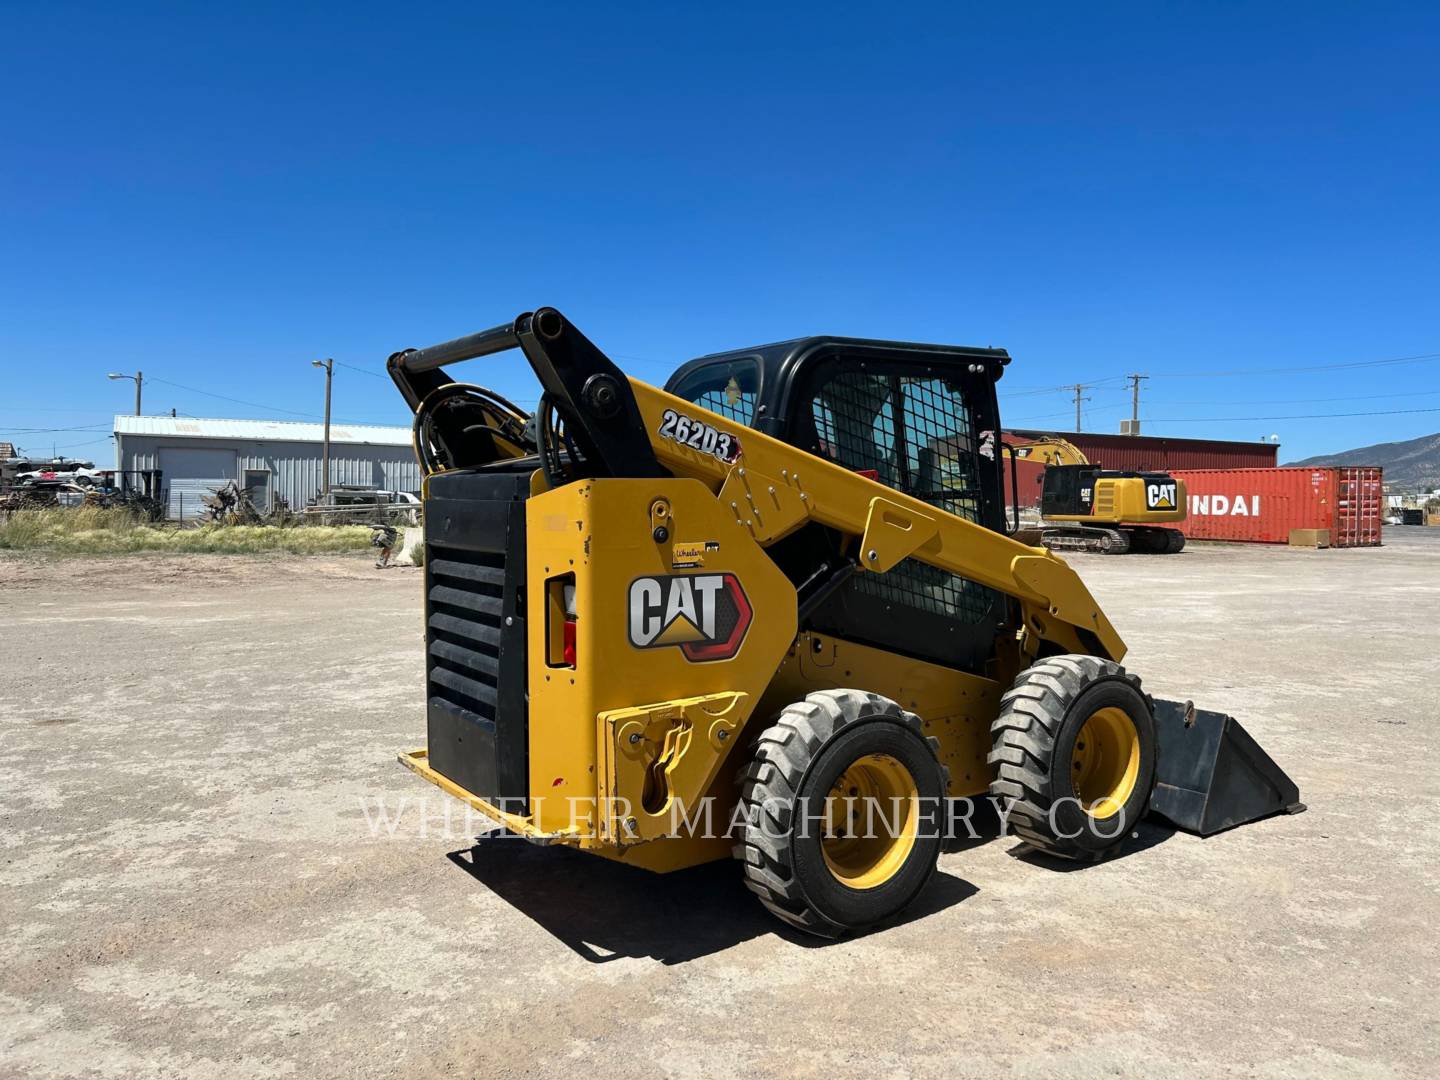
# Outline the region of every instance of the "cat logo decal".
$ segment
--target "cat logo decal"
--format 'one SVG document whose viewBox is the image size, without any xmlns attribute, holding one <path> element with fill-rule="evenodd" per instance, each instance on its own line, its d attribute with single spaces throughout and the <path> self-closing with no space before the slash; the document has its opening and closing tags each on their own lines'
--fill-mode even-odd
<svg viewBox="0 0 1440 1080">
<path fill-rule="evenodd" d="M 752 619 L 753 610 L 744 591 L 734 573 L 706 573 L 643 577 L 635 579 L 629 587 L 628 608 L 628 638 L 633 647 L 641 649 L 678 647 L 689 662 L 699 662 L 730 659 L 738 652 Z"/>
<path fill-rule="evenodd" d="M 1146 482 L 1146 503 L 1147 509 L 1156 510 L 1171 510 L 1176 509 L 1178 503 L 1177 486 L 1176 482 L 1172 480 L 1167 482 Z"/>
</svg>

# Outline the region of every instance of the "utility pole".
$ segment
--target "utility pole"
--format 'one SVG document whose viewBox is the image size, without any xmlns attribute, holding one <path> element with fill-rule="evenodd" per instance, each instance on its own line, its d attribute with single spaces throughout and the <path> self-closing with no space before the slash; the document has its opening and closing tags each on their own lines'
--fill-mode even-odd
<svg viewBox="0 0 1440 1080">
<path fill-rule="evenodd" d="M 1083 384 L 1076 384 L 1073 388 L 1074 392 L 1076 420 L 1075 421 L 1075 430 L 1078 434 L 1082 429 L 1082 402 L 1091 400 L 1089 397 L 1083 396 L 1083 390 L 1087 387 Z"/>
<path fill-rule="evenodd" d="M 326 374 L 322 469 L 323 495 L 330 493 L 330 436 L 331 414 L 331 398 L 334 358 L 328 358 L 324 361 L 318 360 L 312 361 L 312 366 L 324 369 Z"/>
<path fill-rule="evenodd" d="M 109 373 L 107 377 L 111 380 L 129 379 L 135 381 L 135 416 L 141 416 L 143 377 L 143 372 L 138 371 L 133 375 L 118 373 Z"/>
<path fill-rule="evenodd" d="M 1148 379 L 1149 375 L 1137 374 L 1132 374 L 1125 377 L 1132 383 L 1132 424 L 1134 433 L 1139 434 L 1139 419 L 1138 415 L 1140 386 L 1141 381 Z"/>
</svg>

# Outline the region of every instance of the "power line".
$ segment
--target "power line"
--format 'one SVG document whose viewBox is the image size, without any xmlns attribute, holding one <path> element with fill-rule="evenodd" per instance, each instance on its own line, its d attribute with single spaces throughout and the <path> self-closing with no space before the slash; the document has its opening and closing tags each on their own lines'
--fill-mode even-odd
<svg viewBox="0 0 1440 1080">
<path fill-rule="evenodd" d="M 76 443 L 59 445 L 49 448 L 53 451 L 76 448 L 84 446 L 89 446 L 108 440 L 109 436 L 105 436 Z M 26 451 L 27 454 L 36 454 L 41 453 L 44 451 Z"/>
<path fill-rule="evenodd" d="M 1186 372 L 1171 372 L 1156 377 L 1171 378 L 1196 378 L 1244 376 L 1262 374 L 1365 368 L 1428 362 L 1440 360 L 1440 352 L 1377 360 L 1315 365 L 1306 365 L 1264 368 L 1247 368 L 1222 371 Z"/>
<path fill-rule="evenodd" d="M 99 427 L 92 425 L 68 427 L 42 428 L 16 428 L 7 430 L 6 434 L 12 435 L 84 431 L 93 432 L 108 432 L 109 428 Z"/>
<path fill-rule="evenodd" d="M 1062 392 L 1070 392 L 1073 388 L 1073 384 L 1066 384 L 1044 387 L 1031 387 L 1015 388 L 1005 387 L 1002 382 L 999 388 L 999 392 L 1010 397 L 1030 396 Z M 1103 387 L 1104 384 L 1124 380 L 1128 376 L 1110 376 L 1086 381 L 1084 385 L 1091 388 Z"/>
<path fill-rule="evenodd" d="M 1343 401 L 1377 400 L 1395 398 L 1410 398 L 1420 396 L 1433 396 L 1440 394 L 1440 390 L 1427 390 L 1425 391 L 1407 391 L 1387 394 L 1365 395 L 1346 395 L 1335 397 L 1296 399 L 1275 399 L 1244 401 L 1227 400 L 1219 401 L 1151 401 L 1150 405 L 1182 406 L 1239 405 L 1260 405 L 1320 403 Z"/>
<path fill-rule="evenodd" d="M 240 405 L 296 416 L 315 421 L 323 420 L 322 415 L 281 408 L 270 405 L 243 400 L 203 390 L 157 377 L 147 377 L 147 381 L 163 383 L 180 389 Z M 375 421 L 350 419 L 332 418 L 332 423 L 349 424 L 374 425 Z M 406 426 L 393 424 L 387 426 Z"/>
<path fill-rule="evenodd" d="M 1034 415 L 1021 417 L 1004 417 L 1004 424 L 1009 425 L 1033 421 L 1073 416 L 1073 411 L 1066 411 L 1047 414 Z M 1111 411 L 1123 408 L 1126 406 L 1116 404 L 1092 407 L 1089 411 L 1091 415 L 1098 412 Z"/>
<path fill-rule="evenodd" d="M 252 402 L 202 390 L 157 377 L 152 376 L 151 381 L 161 383 L 191 392 L 241 405 L 313 419 L 321 419 L 317 414 L 286 409 L 265 404 Z"/>
<path fill-rule="evenodd" d="M 37 412 L 60 413 L 68 413 L 109 417 L 113 415 L 113 410 L 103 409 L 69 408 L 40 407 L 28 406 L 15 406 L 0 406 L 0 412 L 15 412 L 28 413 Z"/>
<path fill-rule="evenodd" d="M 1222 417 L 1152 418 L 1149 423 L 1225 422 L 1274 421 L 1282 420 L 1387 416 L 1432 413 L 1440 413 L 1440 407 L 1430 408 L 1357 412 L 1321 414 L 1301 414 L 1276 416 Z"/>
<path fill-rule="evenodd" d="M 336 360 L 333 360 L 334 364 L 359 373 L 364 374 L 389 381 L 389 375 L 380 373 L 366 368 Z"/>
<path fill-rule="evenodd" d="M 1168 372 L 1145 377 L 1150 378 L 1190 378 L 1235 377 L 1280 373 L 1362 369 L 1440 361 L 1440 352 L 1374 360 L 1312 365 L 1299 365 L 1263 368 L 1257 367 L 1232 369 L 1221 371 Z M 1005 396 L 1014 397 L 1073 391 L 1074 384 L 1066 384 L 1051 387 L 1011 388 L 1001 387 L 999 392 Z M 1092 388 L 1102 387 L 1106 383 L 1130 380 L 1130 375 L 1113 375 L 1085 381 L 1083 385 Z M 1334 400 L 1353 400 L 1348 397 Z M 1378 395 L 1383 396 L 1404 396 L 1400 395 Z"/>
</svg>

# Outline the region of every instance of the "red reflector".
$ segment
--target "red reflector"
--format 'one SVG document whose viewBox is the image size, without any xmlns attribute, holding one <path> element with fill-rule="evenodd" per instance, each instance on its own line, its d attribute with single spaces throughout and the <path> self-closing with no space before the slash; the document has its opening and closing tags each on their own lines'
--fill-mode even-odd
<svg viewBox="0 0 1440 1080">
<path fill-rule="evenodd" d="M 573 668 L 576 664 L 577 651 L 576 646 L 576 620 L 566 620 L 563 625 L 563 662 Z"/>
<path fill-rule="evenodd" d="M 878 470 L 874 469 L 856 469 L 855 472 L 868 479 L 878 482 L 879 478 Z"/>
</svg>

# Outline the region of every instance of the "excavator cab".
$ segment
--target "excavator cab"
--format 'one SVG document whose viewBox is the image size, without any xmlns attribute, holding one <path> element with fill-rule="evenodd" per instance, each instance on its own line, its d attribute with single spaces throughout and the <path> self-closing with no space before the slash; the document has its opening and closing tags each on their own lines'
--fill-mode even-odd
<svg viewBox="0 0 1440 1080">
<path fill-rule="evenodd" d="M 1126 645 L 1078 576 L 1060 557 L 1007 536 L 995 386 L 1010 359 L 1003 351 L 819 336 L 701 358 L 681 367 L 663 390 L 627 376 L 557 310 L 543 307 L 486 332 L 390 356 L 389 372 L 412 409 L 424 498 L 427 746 L 399 755 L 410 770 L 534 843 L 567 846 L 648 870 L 667 871 L 734 855 L 749 888 L 784 922 L 829 938 L 878 924 L 904 908 L 930 880 L 955 800 L 993 798 L 1024 843 L 1060 857 L 1087 860 L 1113 852 L 1147 811 L 1204 834 L 1299 805 L 1296 787 L 1230 717 L 1150 698 L 1122 664 Z M 525 358 L 542 390 L 533 415 L 480 385 L 453 381 L 447 365 L 515 351 Z"/>
</svg>

